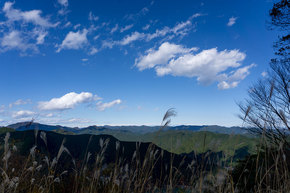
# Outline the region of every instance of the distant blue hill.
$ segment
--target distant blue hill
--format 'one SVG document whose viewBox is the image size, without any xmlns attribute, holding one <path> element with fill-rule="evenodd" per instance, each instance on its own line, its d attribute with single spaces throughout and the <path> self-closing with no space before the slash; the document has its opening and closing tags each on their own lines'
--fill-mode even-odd
<svg viewBox="0 0 290 193">
<path fill-rule="evenodd" d="M 18 131 L 33 130 L 35 129 L 49 131 L 56 131 L 60 130 L 64 132 L 74 133 L 76 134 L 93 133 L 96 131 L 101 132 L 105 131 L 107 132 L 109 131 L 114 132 L 114 131 L 141 134 L 149 133 L 158 131 L 160 128 L 160 126 L 148 126 L 144 125 L 140 126 L 112 126 L 108 125 L 102 126 L 92 126 L 81 128 L 76 127 L 76 128 L 57 125 L 50 125 L 42 124 L 34 122 L 21 122 L 13 124 L 7 126 L 8 128 L 12 128 Z M 164 130 L 173 130 L 198 131 L 207 131 L 216 133 L 229 134 L 247 134 L 247 132 L 244 128 L 238 127 L 227 127 L 215 125 L 200 125 L 202 126 L 194 125 L 181 125 L 177 126 L 170 126 L 165 128 Z"/>
</svg>

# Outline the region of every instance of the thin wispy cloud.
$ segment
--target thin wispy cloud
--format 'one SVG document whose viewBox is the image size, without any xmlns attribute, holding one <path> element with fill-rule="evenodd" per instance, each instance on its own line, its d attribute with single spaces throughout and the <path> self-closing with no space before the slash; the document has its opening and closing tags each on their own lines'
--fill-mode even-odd
<svg viewBox="0 0 290 193">
<path fill-rule="evenodd" d="M 68 5 L 68 0 L 57 0 L 60 5 L 67 7 Z"/>
<path fill-rule="evenodd" d="M 150 28 L 150 24 L 145 25 L 142 29 L 144 30 L 148 30 Z"/>
<path fill-rule="evenodd" d="M 100 51 L 96 48 L 94 47 L 92 47 L 89 52 L 88 54 L 90 55 L 94 55 Z"/>
<path fill-rule="evenodd" d="M 237 17 L 233 17 L 229 18 L 229 22 L 228 20 L 227 26 L 229 26 L 229 27 L 234 25 L 236 23 Z"/>
<path fill-rule="evenodd" d="M 101 102 L 101 101 L 96 104 L 96 106 L 97 110 L 102 111 L 103 111 L 116 105 L 121 104 L 122 101 L 119 99 L 109 102 L 105 103 Z"/>
<path fill-rule="evenodd" d="M 166 26 L 161 29 L 156 29 L 156 31 L 152 33 L 147 33 L 135 31 L 128 35 L 127 35 L 120 40 L 104 40 L 102 44 L 102 48 L 112 48 L 116 45 L 126 46 L 136 41 L 142 41 L 142 40 L 146 41 L 150 41 L 157 38 L 161 38 L 163 37 L 170 36 L 170 40 L 173 37 L 178 37 L 176 36 L 182 37 L 186 36 L 191 30 L 193 30 L 194 26 L 192 22 L 193 19 L 202 16 L 202 14 L 197 13 L 189 17 L 189 19 L 183 22 L 180 22 L 171 28 L 167 26 Z"/>
<path fill-rule="evenodd" d="M 29 99 L 25 100 L 21 99 L 19 99 L 14 102 L 9 104 L 9 108 L 12 108 L 13 106 L 17 106 L 29 104 L 31 103 L 31 100 Z"/>
<path fill-rule="evenodd" d="M 13 118 L 18 118 L 16 119 L 23 118 L 30 118 L 35 115 L 36 115 L 36 113 L 32 111 L 26 110 L 19 110 L 21 111 L 14 112 L 12 115 Z"/>
<path fill-rule="evenodd" d="M 262 77 L 267 77 L 268 75 L 269 74 L 265 71 L 264 70 L 261 74 Z"/>
<path fill-rule="evenodd" d="M 117 23 L 111 30 L 110 32 L 111 34 L 115 32 L 119 29 L 119 25 Z"/>
<path fill-rule="evenodd" d="M 89 17 L 87 18 L 91 21 L 98 21 L 99 19 L 99 17 L 94 15 L 92 12 L 89 12 Z"/>
<path fill-rule="evenodd" d="M 135 25 L 131 24 L 129 25 L 128 25 L 120 29 L 121 34 L 122 33 L 130 29 Z"/>
<path fill-rule="evenodd" d="M 137 20 L 141 17 L 145 16 L 149 11 L 149 8 L 147 7 L 142 8 L 139 12 L 138 12 L 134 14 L 129 14 L 125 15 L 124 19 L 129 20 L 133 20 L 133 21 Z M 152 6 L 152 5 L 153 4 L 149 5 Z"/>
<path fill-rule="evenodd" d="M 128 35 L 125 37 L 119 42 L 118 43 L 119 45 L 123 45 L 124 46 L 129 44 L 135 41 L 143 39 L 146 35 L 144 33 L 134 32 L 130 35 Z"/>
</svg>

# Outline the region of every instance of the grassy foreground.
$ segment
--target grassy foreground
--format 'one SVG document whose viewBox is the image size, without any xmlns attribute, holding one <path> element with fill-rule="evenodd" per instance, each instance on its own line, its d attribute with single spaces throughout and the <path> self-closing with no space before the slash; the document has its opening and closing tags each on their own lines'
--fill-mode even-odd
<svg viewBox="0 0 290 193">
<path fill-rule="evenodd" d="M 1 145 L 1 165 L 0 192 L 108 192 L 279 192 L 284 193 L 290 189 L 289 160 L 289 150 L 282 143 L 279 148 L 274 148 L 263 139 L 260 140 L 256 153 L 247 157 L 236 166 L 230 161 L 224 159 L 227 155 L 223 154 L 217 155 L 209 152 L 202 154 L 188 154 L 181 156 L 163 150 L 151 143 L 142 144 L 138 143 L 121 142 L 109 136 L 92 136 L 85 138 L 81 136 L 73 136 L 77 141 L 71 142 L 53 133 L 35 130 L 24 136 L 21 132 L 2 134 Z M 205 149 L 207 141 L 205 137 L 202 145 Z M 24 139 L 23 144 L 14 136 L 18 134 L 18 139 Z M 84 142 L 86 146 L 81 145 Z"/>
</svg>

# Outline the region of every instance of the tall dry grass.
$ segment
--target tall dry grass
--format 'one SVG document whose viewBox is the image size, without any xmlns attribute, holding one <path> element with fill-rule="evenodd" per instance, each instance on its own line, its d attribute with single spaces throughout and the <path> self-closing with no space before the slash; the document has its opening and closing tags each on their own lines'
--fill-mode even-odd
<svg viewBox="0 0 290 193">
<path fill-rule="evenodd" d="M 6 134 L 3 145 L 3 153 L 0 165 L 0 193 L 25 192 L 40 192 L 44 193 L 55 192 L 94 193 L 101 192 L 105 193 L 158 192 L 172 193 L 175 192 L 206 193 L 251 192 L 259 193 L 266 192 L 272 192 L 287 193 L 290 189 L 290 161 L 289 148 L 282 143 L 276 148 L 262 136 L 256 152 L 237 164 L 233 163 L 232 159 L 229 159 L 229 155 L 225 154 L 219 159 L 212 160 L 209 152 L 202 154 L 201 161 L 198 161 L 198 155 L 192 155 L 192 161 L 188 163 L 188 158 L 184 157 L 178 165 L 174 164 L 176 154 L 170 154 L 170 160 L 164 161 L 164 152 L 151 143 L 146 150 L 145 155 L 141 155 L 140 147 L 142 143 L 136 142 L 136 149 L 129 161 L 127 157 L 123 157 L 125 149 L 121 148 L 119 140 L 115 145 L 116 154 L 114 163 L 110 164 L 105 162 L 105 155 L 110 142 L 108 138 L 99 140 L 100 152 L 89 152 L 89 146 L 93 138 L 89 139 L 81 165 L 77 164 L 75 159 L 65 145 L 65 140 L 63 140 L 55 157 L 50 157 L 44 154 L 39 153 L 37 141 L 38 137 L 42 140 L 46 147 L 48 146 L 46 132 L 35 130 L 35 145 L 31 148 L 28 157 L 19 157 L 17 147 L 9 142 L 10 134 Z M 170 123 L 170 117 L 176 115 L 172 112 L 169 112 L 164 116 L 162 129 Z M 63 164 L 69 164 L 69 170 L 63 170 Z M 89 163 L 93 154 L 95 155 L 94 163 Z M 206 135 L 204 137 L 204 146 L 205 148 Z M 154 172 L 160 171 L 157 176 Z"/>
</svg>

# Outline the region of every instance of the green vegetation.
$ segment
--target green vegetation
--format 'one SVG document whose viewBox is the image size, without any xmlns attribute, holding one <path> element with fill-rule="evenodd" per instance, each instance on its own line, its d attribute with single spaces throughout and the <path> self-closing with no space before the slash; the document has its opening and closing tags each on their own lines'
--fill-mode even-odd
<svg viewBox="0 0 290 193">
<path fill-rule="evenodd" d="M 216 152 L 222 151 L 233 155 L 235 150 L 246 147 L 251 151 L 253 151 L 255 147 L 256 143 L 256 139 L 247 137 L 242 135 L 235 135 L 221 134 L 210 132 L 201 131 L 203 132 L 178 131 L 166 131 L 164 132 L 160 132 L 159 136 L 154 139 L 154 134 L 148 134 L 143 137 L 149 139 L 156 144 L 162 148 L 175 153 L 189 153 L 193 151 L 198 153 L 202 153 L 209 150 Z"/>
<path fill-rule="evenodd" d="M 171 153 L 158 147 L 151 143 L 122 142 L 108 135 L 66 135 L 50 132 L 28 130 L 14 132 L 0 135 L 0 153 L 1 157 L 0 168 L 2 172 L 0 176 L 0 192 L 57 192 L 76 192 L 80 193 L 89 192 L 142 192 L 198 192 L 219 193 L 234 192 L 265 192 L 285 192 L 290 189 L 289 176 L 289 155 L 284 156 L 285 150 L 280 148 L 279 155 L 268 149 L 258 149 L 257 153 L 249 156 L 243 161 L 239 161 L 238 165 L 225 159 L 226 155 L 222 152 L 214 153 L 209 151 L 202 154 L 192 153 L 179 155 Z M 204 148 L 208 146 L 206 138 L 211 139 L 216 134 L 205 132 L 199 132 L 201 138 L 203 135 Z M 260 178 L 272 181 L 270 187 L 265 187 L 270 191 L 264 191 L 264 183 L 257 183 Z M 265 170 L 265 166 L 274 168 L 274 172 Z M 258 147 L 264 144 L 264 140 L 259 141 Z M 164 133 L 159 135 L 167 137 Z M 270 156 L 271 160 L 264 158 Z"/>
<path fill-rule="evenodd" d="M 1 134 L 9 132 L 14 132 L 15 130 L 11 128 L 5 127 L 0 127 L 0 134 Z"/>
<path fill-rule="evenodd" d="M 210 150 L 210 151 L 219 152 L 221 151 L 226 153 L 231 156 L 235 155 L 235 150 L 244 148 L 246 151 L 243 156 L 244 156 L 248 153 L 253 152 L 257 143 L 257 139 L 252 137 L 248 137 L 244 135 L 233 135 L 216 133 L 204 131 L 194 132 L 195 131 L 173 130 L 167 130 L 159 132 L 155 132 L 142 134 L 126 131 L 112 130 L 93 130 L 89 131 L 87 130 L 83 132 L 79 132 L 79 134 L 109 135 L 113 136 L 122 141 L 129 141 L 152 142 L 162 148 L 170 152 L 178 154 L 185 153 L 189 153 L 193 151 L 197 153 L 203 153 Z M 76 134 L 62 130 L 56 130 L 54 131 L 63 134 Z M 241 155 L 240 158 L 244 158 Z"/>
</svg>

